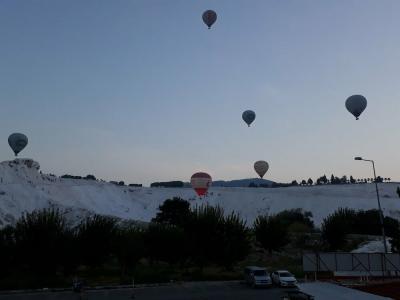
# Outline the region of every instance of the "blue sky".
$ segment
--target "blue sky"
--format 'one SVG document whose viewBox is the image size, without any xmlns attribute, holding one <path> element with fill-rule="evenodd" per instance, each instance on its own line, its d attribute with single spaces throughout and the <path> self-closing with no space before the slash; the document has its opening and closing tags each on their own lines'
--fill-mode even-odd
<svg viewBox="0 0 400 300">
<path fill-rule="evenodd" d="M 371 178 L 370 165 L 352 160 L 354 156 L 360 155 L 376 160 L 379 175 L 397 179 L 400 162 L 398 130 L 400 106 L 399 78 L 400 62 L 400 2 L 396 0 L 288 1 L 254 0 L 250 1 L 122 0 L 105 1 L 3 0 L 0 5 L 0 142 L 0 160 L 12 159 L 12 153 L 7 144 L 7 136 L 13 132 L 25 132 L 30 139 L 29 147 L 20 155 L 38 160 L 44 171 L 60 175 L 67 173 L 78 175 L 94 174 L 107 180 L 122 180 L 147 184 L 162 180 L 188 180 L 194 171 L 207 171 L 216 179 L 254 177 L 253 162 L 262 159 L 271 163 L 267 179 L 283 181 L 334 174 Z M 368 106 L 358 122 L 345 110 L 344 102 L 351 94 L 363 94 L 368 100 Z M 208 31 L 200 18 L 205 9 L 214 9 L 218 14 L 218 22 Z M 258 118 L 249 129 L 241 119 L 241 112 L 247 109 L 255 110 Z"/>
</svg>

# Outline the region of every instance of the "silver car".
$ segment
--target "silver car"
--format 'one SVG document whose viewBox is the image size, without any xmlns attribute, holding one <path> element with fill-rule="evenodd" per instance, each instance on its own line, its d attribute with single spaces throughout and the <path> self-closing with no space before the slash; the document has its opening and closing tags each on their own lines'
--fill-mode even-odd
<svg viewBox="0 0 400 300">
<path fill-rule="evenodd" d="M 288 271 L 286 270 L 279 270 L 274 272 L 273 272 L 271 276 L 274 283 L 283 287 L 292 287 L 296 286 L 297 282 L 295 276 Z"/>
<path fill-rule="evenodd" d="M 244 277 L 247 284 L 253 287 L 267 287 L 272 285 L 272 281 L 270 276 L 266 269 L 266 268 L 255 266 L 247 266 L 244 270 Z"/>
</svg>

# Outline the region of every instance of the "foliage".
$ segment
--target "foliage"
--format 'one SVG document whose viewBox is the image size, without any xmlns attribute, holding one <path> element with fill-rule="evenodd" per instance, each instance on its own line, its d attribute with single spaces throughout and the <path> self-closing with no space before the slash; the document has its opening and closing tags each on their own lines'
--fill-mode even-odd
<svg viewBox="0 0 400 300">
<path fill-rule="evenodd" d="M 53 209 L 44 209 L 42 210 L 36 210 L 30 213 L 24 214 L 18 221 L 15 226 L 14 232 L 15 236 L 15 251 L 16 259 L 21 266 L 29 271 L 46 276 L 54 275 L 58 269 L 64 265 L 63 262 L 69 261 L 68 257 L 69 255 L 67 244 L 71 235 L 72 234 L 67 225 L 64 217 L 59 210 Z"/>
<path fill-rule="evenodd" d="M 151 183 L 150 187 L 161 187 L 172 188 L 176 187 L 180 188 L 184 186 L 184 183 L 181 181 L 170 181 L 168 182 L 157 182 Z"/>
<path fill-rule="evenodd" d="M 277 218 L 282 222 L 283 226 L 288 227 L 292 224 L 294 223 L 298 223 L 303 224 L 310 230 L 314 229 L 314 224 L 312 220 L 312 213 L 307 211 L 304 212 L 302 209 L 298 208 L 298 209 L 285 210 L 277 214 L 276 217 Z"/>
<path fill-rule="evenodd" d="M 145 244 L 144 239 L 144 230 L 137 226 L 132 225 L 128 225 L 123 227 L 121 226 L 117 228 L 115 242 L 113 246 L 113 252 L 118 260 L 121 272 L 121 278 L 128 274 L 127 273 L 128 269 L 134 269 L 141 258 L 146 256 Z"/>
<path fill-rule="evenodd" d="M 153 261 L 163 261 L 172 264 L 185 261 L 187 252 L 186 249 L 184 232 L 183 229 L 173 225 L 155 223 L 151 223 L 145 233 L 145 238 L 146 252 L 148 257 Z"/>
<path fill-rule="evenodd" d="M 15 265 L 16 261 L 15 260 L 15 229 L 11 226 L 7 226 L 0 230 L 0 264 L 2 271 L 0 273 L 0 277 L 5 277 L 12 269 Z"/>
<path fill-rule="evenodd" d="M 152 221 L 153 222 L 174 225 L 183 227 L 187 221 L 191 212 L 190 209 L 190 204 L 189 202 L 178 197 L 174 197 L 174 198 L 165 200 L 163 204 L 159 206 L 159 211 L 156 216 Z"/>
<path fill-rule="evenodd" d="M 277 251 L 287 245 L 289 241 L 288 232 L 287 226 L 285 226 L 280 218 L 276 216 L 259 216 L 255 221 L 253 226 L 256 239 L 261 245 L 265 249 L 272 253 L 272 251 Z"/>
<path fill-rule="evenodd" d="M 347 208 L 341 208 L 332 214 L 327 216 L 322 223 L 322 239 L 327 245 L 330 250 L 334 250 L 342 248 L 346 243 L 345 237 L 349 230 L 354 227 L 354 223 L 356 215 L 355 211 Z"/>
<path fill-rule="evenodd" d="M 101 266 L 107 259 L 110 255 L 113 247 L 113 243 L 116 241 L 117 233 L 117 220 L 111 217 L 99 215 L 96 214 L 87 218 L 81 222 L 77 229 L 76 237 L 77 245 L 77 250 L 81 259 L 81 263 L 90 267 Z"/>
<path fill-rule="evenodd" d="M 324 219 L 322 225 L 322 237 L 329 249 L 334 250 L 340 249 L 344 247 L 346 243 L 345 236 L 350 233 L 356 234 L 375 235 L 381 235 L 381 224 L 378 210 L 357 211 L 349 209 L 345 209 L 341 208 Z M 400 233 L 398 221 L 389 217 L 384 217 L 384 224 L 386 235 L 390 237 L 397 237 Z"/>
</svg>

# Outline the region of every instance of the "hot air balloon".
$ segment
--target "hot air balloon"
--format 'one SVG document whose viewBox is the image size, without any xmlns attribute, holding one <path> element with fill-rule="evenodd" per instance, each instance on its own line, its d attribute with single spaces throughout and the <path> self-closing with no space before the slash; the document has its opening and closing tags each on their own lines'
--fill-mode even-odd
<svg viewBox="0 0 400 300">
<path fill-rule="evenodd" d="M 265 161 L 256 161 L 254 164 L 254 169 L 256 172 L 262 179 L 264 175 L 265 175 L 269 168 L 269 164 Z"/>
<path fill-rule="evenodd" d="M 217 15 L 215 11 L 211 10 L 208 10 L 204 12 L 202 16 L 203 21 L 208 27 L 208 29 L 210 29 L 212 25 L 216 22 L 217 18 Z"/>
<path fill-rule="evenodd" d="M 28 139 L 24 134 L 18 133 L 14 133 L 10 135 L 8 139 L 8 142 L 15 154 L 16 157 L 20 151 L 21 152 L 24 148 L 25 148 L 28 143 Z"/>
<path fill-rule="evenodd" d="M 361 95 L 353 95 L 346 99 L 345 105 L 348 111 L 356 117 L 356 120 L 358 120 L 361 114 L 365 109 L 367 105 L 367 101 L 365 97 Z"/>
<path fill-rule="evenodd" d="M 209 187 L 211 186 L 212 180 L 211 176 L 209 174 L 202 172 L 197 172 L 191 176 L 191 184 L 194 189 L 198 195 L 198 196 L 202 196 L 206 194 Z"/>
<path fill-rule="evenodd" d="M 250 124 L 255 120 L 256 116 L 255 112 L 251 110 L 247 110 L 242 113 L 242 118 L 246 123 L 250 128 Z"/>
</svg>

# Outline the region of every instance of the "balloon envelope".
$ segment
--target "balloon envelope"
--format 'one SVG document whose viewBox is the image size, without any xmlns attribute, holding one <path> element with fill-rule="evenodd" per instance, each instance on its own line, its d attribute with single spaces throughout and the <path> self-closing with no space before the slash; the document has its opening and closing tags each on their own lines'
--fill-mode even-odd
<svg viewBox="0 0 400 300">
<path fill-rule="evenodd" d="M 254 168 L 256 172 L 262 179 L 264 175 L 265 175 L 269 168 L 269 166 L 267 162 L 265 161 L 256 161 L 254 164 Z"/>
<path fill-rule="evenodd" d="M 14 133 L 10 135 L 8 139 L 8 142 L 12 150 L 14 151 L 15 155 L 16 157 L 20 151 L 21 152 L 28 144 L 28 139 L 24 134 L 18 133 Z"/>
<path fill-rule="evenodd" d="M 208 29 L 210 29 L 212 25 L 216 22 L 217 18 L 217 15 L 215 11 L 211 10 L 208 10 L 204 12 L 202 16 L 203 21 L 208 27 Z"/>
<path fill-rule="evenodd" d="M 212 180 L 211 176 L 208 174 L 203 172 L 199 172 L 194 174 L 191 176 L 191 184 L 194 189 L 199 196 L 204 196 L 207 192 L 209 187 L 211 186 Z"/>
<path fill-rule="evenodd" d="M 255 112 L 251 110 L 247 110 L 242 113 L 242 118 L 246 123 L 250 128 L 250 124 L 255 120 L 256 116 Z"/>
<path fill-rule="evenodd" d="M 358 119 L 361 114 L 365 109 L 367 106 L 367 101 L 365 97 L 361 95 L 353 95 L 346 99 L 345 105 L 347 110 L 356 117 L 356 120 L 359 120 Z"/>
</svg>

